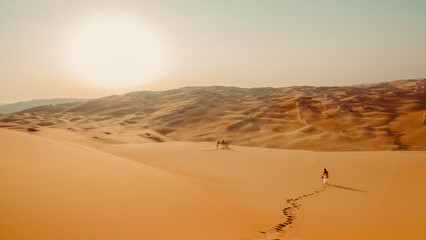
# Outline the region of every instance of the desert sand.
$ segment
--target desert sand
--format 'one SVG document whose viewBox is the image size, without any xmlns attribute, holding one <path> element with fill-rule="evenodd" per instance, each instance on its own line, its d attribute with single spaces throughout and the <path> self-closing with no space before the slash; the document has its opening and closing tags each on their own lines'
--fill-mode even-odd
<svg viewBox="0 0 426 240">
<path fill-rule="evenodd" d="M 289 149 L 338 151 L 345 150 L 426 150 L 426 79 L 397 81 L 363 86 L 343 87 L 312 87 L 256 88 L 248 89 L 232 87 L 190 87 L 160 92 L 144 91 L 96 99 L 85 102 L 43 106 L 24 110 L 14 114 L 0 115 L 0 128 L 24 130 L 31 128 L 36 129 L 42 127 L 58 128 L 107 141 L 118 141 L 122 143 L 180 141 L 216 141 L 224 138 L 233 145 Z"/>
<path fill-rule="evenodd" d="M 425 80 L 411 80 L 363 86 L 318 88 L 308 87 L 246 89 L 227 87 L 197 87 L 158 92 L 137 92 L 76 103 L 37 107 L 12 114 L 0 115 L 0 239 L 218 239 L 426 239 L 426 115 Z M 320 177 L 324 168 L 330 171 L 330 185 L 324 188 Z M 216 141 L 223 139 L 230 144 L 230 149 L 216 148 Z"/>
<path fill-rule="evenodd" d="M 84 147 L 66 144 L 23 133 L 1 130 L 0 135 L 0 150 L 2 154 L 0 172 L 1 203 L 0 208 L 0 239 L 228 239 L 246 235 L 256 224 L 257 220 L 247 217 L 243 209 L 214 197 L 195 185 L 186 183 L 163 171 Z"/>
<path fill-rule="evenodd" d="M 7 239 L 423 239 L 426 234 L 426 167 L 426 152 L 400 152 L 364 151 L 324 152 L 233 146 L 229 149 L 216 149 L 215 143 L 176 142 L 117 144 L 47 128 L 38 132 L 30 133 L 7 130 L 0 130 L 0 149 L 2 156 L 0 163 L 1 214 L 0 219 L 0 239 Z M 323 189 L 320 177 L 324 166 L 330 171 L 330 185 Z"/>
</svg>

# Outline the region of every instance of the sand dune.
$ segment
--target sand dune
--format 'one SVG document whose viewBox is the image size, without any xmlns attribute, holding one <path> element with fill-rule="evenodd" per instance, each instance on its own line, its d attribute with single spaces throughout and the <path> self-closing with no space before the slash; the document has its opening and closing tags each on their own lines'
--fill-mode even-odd
<svg viewBox="0 0 426 240">
<path fill-rule="evenodd" d="M 86 99 L 76 99 L 78 98 L 71 99 L 61 98 L 57 98 L 55 99 L 37 99 L 29 101 L 21 102 L 6 104 L 0 104 L 0 114 L 12 113 L 24 110 L 30 108 L 47 105 L 54 105 L 66 103 L 81 102 L 89 101 Z"/>
<path fill-rule="evenodd" d="M 192 87 L 160 92 L 137 92 L 92 100 L 85 103 L 71 103 L 33 108 L 14 114 L 0 115 L 0 239 L 212 239 L 320 239 L 425 239 L 426 233 L 426 161 L 426 117 L 425 80 L 411 80 L 352 87 L 303 87 L 246 89 L 231 87 Z M 331 173 L 330 185 L 324 189 L 320 177 L 323 168 L 327 168 Z M 216 148 L 216 141 L 225 138 L 232 148 L 226 149 Z M 419 150 L 415 151 L 383 151 L 379 150 Z M 288 149 L 305 149 L 322 151 L 292 150 Z"/>
<path fill-rule="evenodd" d="M 173 142 L 128 144 L 105 141 L 66 131 L 52 129 L 33 133 L 24 133 L 7 130 L 0 131 L 0 149 L 2 156 L 0 163 L 0 189 L 1 194 L 0 239 L 174 239 L 396 239 L 421 239 L 426 235 L 425 220 L 426 172 L 425 152 L 321 152 L 232 146 L 228 151 L 209 143 Z M 331 173 L 331 185 L 323 190 L 320 175 L 325 166 Z"/>
<path fill-rule="evenodd" d="M 2 155 L 0 163 L 0 239 L 227 239 L 247 235 L 252 231 L 249 226 L 254 227 L 256 222 L 237 207 L 220 200 L 200 188 L 182 181 L 162 171 L 156 170 L 150 167 L 97 151 L 91 148 L 60 143 L 54 140 L 49 140 L 23 133 L 1 130 L 0 135 L 0 151 Z"/>
<path fill-rule="evenodd" d="M 134 92 L 118 96 L 111 96 L 82 103 L 73 103 L 54 106 L 43 106 L 25 110 L 20 113 L 0 116 L 0 128 L 21 129 L 46 127 L 71 130 L 92 137 L 103 138 L 108 137 L 99 133 L 107 131 L 112 135 L 127 136 L 122 142 L 135 143 L 147 140 L 160 142 L 165 141 L 214 141 L 225 139 L 233 145 L 254 146 L 277 148 L 319 150 L 426 150 L 426 127 L 425 123 L 426 99 L 425 89 L 426 79 L 419 80 L 409 80 L 353 87 L 302 87 L 245 89 L 232 87 L 192 87 L 160 92 Z"/>
<path fill-rule="evenodd" d="M 101 147 L 104 151 L 171 172 L 218 194 L 224 195 L 237 203 L 247 207 L 263 221 L 263 227 L 257 229 L 260 233 L 251 239 L 422 239 L 425 237 L 426 211 L 424 204 L 426 193 L 426 172 L 425 152 L 323 152 L 280 150 L 258 148 L 234 147 L 230 150 L 217 150 L 209 144 L 181 143 L 161 143 L 159 144 L 130 144 Z M 333 173 L 331 185 L 323 191 L 320 177 L 323 166 Z"/>
</svg>

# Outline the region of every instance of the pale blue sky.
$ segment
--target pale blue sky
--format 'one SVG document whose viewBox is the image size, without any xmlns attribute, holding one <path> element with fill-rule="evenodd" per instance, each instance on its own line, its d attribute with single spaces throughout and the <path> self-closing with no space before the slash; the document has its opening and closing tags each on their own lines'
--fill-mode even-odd
<svg viewBox="0 0 426 240">
<path fill-rule="evenodd" d="M 426 1 L 414 0 L 337 1 L 320 0 L 312 1 L 269 0 L 213 1 L 99 1 L 16 0 L 10 1 L 0 0 L 0 102 L 10 102 L 38 98 L 67 97 L 97 97 L 137 90 L 158 90 L 197 85 L 229 85 L 243 87 L 280 87 L 296 85 L 313 85 L 318 86 L 345 85 L 426 77 Z M 90 85 L 71 72 L 63 59 L 67 51 L 67 45 L 74 32 L 86 21 L 104 15 L 119 15 L 136 17 L 159 35 L 166 46 L 167 64 L 162 74 L 156 79 L 132 88 L 110 89 Z"/>
</svg>

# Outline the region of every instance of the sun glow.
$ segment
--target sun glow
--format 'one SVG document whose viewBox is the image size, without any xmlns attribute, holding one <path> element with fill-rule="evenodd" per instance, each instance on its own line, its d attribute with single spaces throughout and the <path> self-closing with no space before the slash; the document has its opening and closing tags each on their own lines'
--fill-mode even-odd
<svg viewBox="0 0 426 240">
<path fill-rule="evenodd" d="M 123 18 L 106 18 L 90 22 L 82 27 L 74 37 L 69 48 L 69 61 L 71 66 L 71 70 L 80 77 L 88 81 L 93 84 L 109 87 L 126 87 L 135 86 L 144 83 L 153 79 L 159 75 L 163 67 L 164 61 L 163 47 L 154 34 L 135 21 Z"/>
</svg>

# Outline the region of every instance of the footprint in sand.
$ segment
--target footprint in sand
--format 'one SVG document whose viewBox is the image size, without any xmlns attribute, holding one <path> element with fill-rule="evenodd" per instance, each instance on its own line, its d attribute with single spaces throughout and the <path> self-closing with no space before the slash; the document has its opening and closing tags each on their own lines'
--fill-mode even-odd
<svg viewBox="0 0 426 240">
<path fill-rule="evenodd" d="M 286 199 L 286 203 L 290 204 L 291 206 L 282 209 L 282 212 L 285 217 L 285 221 L 276 225 L 276 226 L 268 230 L 264 231 L 259 232 L 267 236 L 270 235 L 278 235 L 282 237 L 286 232 L 288 230 L 293 227 L 293 223 L 296 218 L 295 211 L 301 207 L 303 205 L 298 201 L 305 197 L 311 196 L 317 193 L 319 193 L 325 190 L 323 187 L 323 189 L 315 191 L 311 193 L 305 194 L 296 198 L 294 198 Z M 282 238 L 273 238 L 279 240 Z"/>
</svg>

